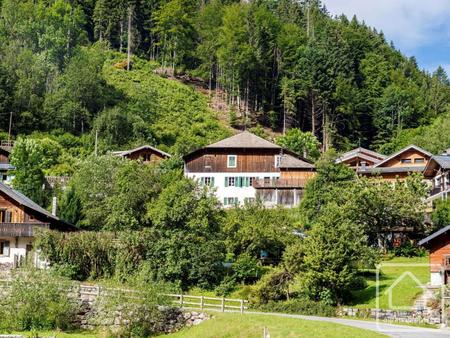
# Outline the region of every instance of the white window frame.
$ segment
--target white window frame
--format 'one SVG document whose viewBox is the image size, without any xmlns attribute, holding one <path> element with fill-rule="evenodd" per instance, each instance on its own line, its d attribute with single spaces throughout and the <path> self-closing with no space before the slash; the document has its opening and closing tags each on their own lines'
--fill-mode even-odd
<svg viewBox="0 0 450 338">
<path fill-rule="evenodd" d="M 0 243 L 4 243 L 0 246 L 3 248 L 2 252 L 0 252 L 0 257 L 8 257 L 10 256 L 11 242 L 8 240 L 0 239 Z M 5 248 L 6 246 L 7 250 L 7 253 L 5 253 Z M 7 242 L 7 244 L 5 247 L 5 245 Z"/>
<path fill-rule="evenodd" d="M 211 177 L 207 176 L 209 177 L 204 177 L 204 185 L 206 186 L 210 186 L 211 184 Z"/>
<path fill-rule="evenodd" d="M 282 155 L 275 155 L 274 160 L 274 166 L 275 168 L 279 168 L 281 163 Z"/>
<path fill-rule="evenodd" d="M 227 155 L 227 168 L 237 168 L 237 155 Z M 234 165 L 230 165 L 230 159 L 233 158 L 234 156 Z"/>
<path fill-rule="evenodd" d="M 227 178 L 228 182 L 228 187 L 235 187 L 236 185 L 236 177 L 232 176 Z"/>
</svg>

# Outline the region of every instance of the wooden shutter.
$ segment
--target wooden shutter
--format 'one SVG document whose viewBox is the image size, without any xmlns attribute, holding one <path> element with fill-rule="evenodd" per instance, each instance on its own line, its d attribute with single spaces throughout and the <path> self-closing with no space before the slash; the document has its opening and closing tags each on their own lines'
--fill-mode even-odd
<svg viewBox="0 0 450 338">
<path fill-rule="evenodd" d="M 9 258 L 10 252 L 10 242 L 8 241 L 4 241 L 3 244 L 3 254 L 4 256 L 8 256 Z"/>
<path fill-rule="evenodd" d="M 228 177 L 225 177 L 225 187 L 228 187 Z"/>
<path fill-rule="evenodd" d="M 214 177 L 211 177 L 210 186 L 213 187 L 215 186 L 214 181 Z"/>
<path fill-rule="evenodd" d="M 5 222 L 7 223 L 11 223 L 12 217 L 12 212 L 10 211 L 6 211 L 5 214 Z"/>
</svg>

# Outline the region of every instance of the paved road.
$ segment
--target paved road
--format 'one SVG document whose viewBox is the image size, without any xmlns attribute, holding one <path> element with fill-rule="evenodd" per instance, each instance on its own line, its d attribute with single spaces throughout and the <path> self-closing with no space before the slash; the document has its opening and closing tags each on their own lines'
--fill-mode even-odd
<svg viewBox="0 0 450 338">
<path fill-rule="evenodd" d="M 374 331 L 396 338 L 450 338 L 450 329 L 434 329 L 417 327 L 400 325 L 389 324 L 381 322 L 356 320 L 350 319 L 336 318 L 309 316 L 297 315 L 274 313 L 244 312 L 248 314 L 255 314 L 297 318 L 301 319 L 336 323 Z M 349 337 L 342 337 L 345 338 L 351 338 Z"/>
</svg>

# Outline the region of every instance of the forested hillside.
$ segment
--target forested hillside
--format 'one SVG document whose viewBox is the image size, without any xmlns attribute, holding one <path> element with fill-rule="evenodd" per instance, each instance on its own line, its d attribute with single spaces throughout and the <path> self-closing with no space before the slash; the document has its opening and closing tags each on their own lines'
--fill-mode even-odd
<svg viewBox="0 0 450 338">
<path fill-rule="evenodd" d="M 208 2 L 189 0 L 152 1 L 138 0 L 67 0 L 2 0 L 1 4 L 0 39 L 0 128 L 6 131 L 9 125 L 9 116 L 12 111 L 14 135 L 36 131 L 67 132 L 77 135 L 91 133 L 95 125 L 101 142 L 114 147 L 146 141 L 182 153 L 226 134 L 213 114 L 207 107 L 207 99 L 184 86 L 157 76 L 155 70 L 169 75 L 184 74 L 201 80 L 208 89 L 211 96 L 219 96 L 230 110 L 230 122 L 238 128 L 260 124 L 279 132 L 292 127 L 312 132 L 326 148 L 333 146 L 341 151 L 357 145 L 378 148 L 393 140 L 385 149 L 395 148 L 402 130 L 427 125 L 444 114 L 450 99 L 449 81 L 442 67 L 431 75 L 419 70 L 414 58 L 407 58 L 386 41 L 382 33 L 367 26 L 356 18 L 332 18 L 317 0 L 297 1 L 292 0 L 236 2 L 213 0 Z M 126 51 L 132 55 L 128 74 Z"/>
</svg>

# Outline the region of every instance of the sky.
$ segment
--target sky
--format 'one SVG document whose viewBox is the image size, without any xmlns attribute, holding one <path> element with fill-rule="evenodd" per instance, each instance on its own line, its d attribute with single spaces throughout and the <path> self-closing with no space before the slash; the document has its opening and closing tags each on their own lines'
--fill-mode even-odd
<svg viewBox="0 0 450 338">
<path fill-rule="evenodd" d="M 395 47 L 408 56 L 415 56 L 420 68 L 432 72 L 441 64 L 450 76 L 450 0 L 322 0 L 329 12 L 333 15 L 345 14 L 350 20 L 355 13 L 359 20 L 383 32 L 388 42 L 393 41 Z"/>
</svg>

